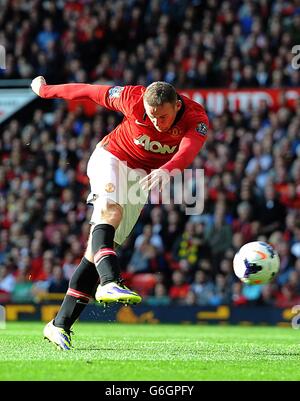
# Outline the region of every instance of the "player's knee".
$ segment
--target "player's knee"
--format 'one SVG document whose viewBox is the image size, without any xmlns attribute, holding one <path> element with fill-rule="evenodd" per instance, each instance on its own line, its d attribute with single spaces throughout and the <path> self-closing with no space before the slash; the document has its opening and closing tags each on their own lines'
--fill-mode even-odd
<svg viewBox="0 0 300 401">
<path fill-rule="evenodd" d="M 101 221 L 111 225 L 116 226 L 115 227 L 119 225 L 122 219 L 123 213 L 123 208 L 119 205 L 114 203 L 110 203 L 108 202 L 102 207 L 101 211 L 100 216 Z"/>
<path fill-rule="evenodd" d="M 91 222 L 94 226 L 98 224 L 111 224 L 116 230 L 119 225 L 122 219 L 123 213 L 123 209 L 120 205 L 109 200 L 98 198 L 94 203 L 94 210 L 91 218 Z"/>
</svg>

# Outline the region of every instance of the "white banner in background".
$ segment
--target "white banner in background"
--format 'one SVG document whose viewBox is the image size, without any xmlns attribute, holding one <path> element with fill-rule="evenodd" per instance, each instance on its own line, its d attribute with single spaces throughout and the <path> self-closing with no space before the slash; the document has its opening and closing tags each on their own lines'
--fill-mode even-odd
<svg viewBox="0 0 300 401">
<path fill-rule="evenodd" d="M 1 123 L 18 111 L 23 107 L 32 101 L 36 96 L 30 88 L 17 88 L 11 89 L 0 89 L 0 123 Z"/>
</svg>

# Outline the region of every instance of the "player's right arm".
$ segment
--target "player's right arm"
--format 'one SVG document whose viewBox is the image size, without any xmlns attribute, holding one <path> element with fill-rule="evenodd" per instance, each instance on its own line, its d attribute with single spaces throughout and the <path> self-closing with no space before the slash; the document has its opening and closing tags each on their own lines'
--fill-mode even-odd
<svg viewBox="0 0 300 401">
<path fill-rule="evenodd" d="M 125 87 L 106 85 L 87 84 L 77 83 L 53 85 L 48 85 L 43 76 L 39 76 L 32 80 L 31 86 L 32 90 L 39 96 L 43 98 L 61 98 L 67 100 L 90 100 L 100 105 L 109 109 L 122 112 L 123 114 L 127 114 L 130 110 L 131 98 L 130 93 L 133 87 L 129 86 Z"/>
<path fill-rule="evenodd" d="M 67 100 L 91 100 L 99 104 L 100 104 L 101 100 L 101 92 L 105 92 L 111 87 L 108 85 L 96 85 L 76 83 L 68 84 L 48 85 L 45 80 L 43 76 L 39 76 L 32 80 L 31 86 L 32 90 L 39 96 L 43 98 L 61 98 Z"/>
</svg>

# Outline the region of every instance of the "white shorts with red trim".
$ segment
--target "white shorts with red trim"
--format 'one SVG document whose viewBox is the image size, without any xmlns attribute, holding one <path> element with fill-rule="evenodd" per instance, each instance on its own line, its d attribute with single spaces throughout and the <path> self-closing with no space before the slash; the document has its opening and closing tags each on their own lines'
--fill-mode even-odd
<svg viewBox="0 0 300 401">
<path fill-rule="evenodd" d="M 90 182 L 91 191 L 87 199 L 87 204 L 92 204 L 94 208 L 91 218 L 91 224 L 96 225 L 104 221 L 101 218 L 101 212 L 106 206 L 107 202 L 113 202 L 123 206 L 123 215 L 122 220 L 115 234 L 115 242 L 121 245 L 129 235 L 137 221 L 140 214 L 148 198 L 148 193 L 142 190 L 138 184 L 139 180 L 147 174 L 146 171 L 132 169 L 128 167 L 126 163 L 120 160 L 102 147 L 97 146 L 90 158 L 87 167 L 87 172 Z"/>
</svg>

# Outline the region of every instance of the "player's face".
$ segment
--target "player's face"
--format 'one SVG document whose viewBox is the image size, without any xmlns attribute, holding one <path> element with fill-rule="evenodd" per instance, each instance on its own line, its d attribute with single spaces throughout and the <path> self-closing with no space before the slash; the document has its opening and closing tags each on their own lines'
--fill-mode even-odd
<svg viewBox="0 0 300 401">
<path fill-rule="evenodd" d="M 159 106 L 155 107 L 149 106 L 145 101 L 144 103 L 145 111 L 155 128 L 160 132 L 164 132 L 168 131 L 171 127 L 176 117 L 177 113 L 181 107 L 181 101 L 178 100 L 175 104 L 169 103 L 165 103 Z"/>
</svg>

